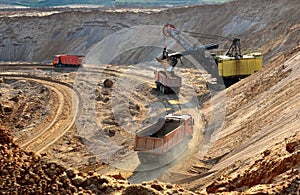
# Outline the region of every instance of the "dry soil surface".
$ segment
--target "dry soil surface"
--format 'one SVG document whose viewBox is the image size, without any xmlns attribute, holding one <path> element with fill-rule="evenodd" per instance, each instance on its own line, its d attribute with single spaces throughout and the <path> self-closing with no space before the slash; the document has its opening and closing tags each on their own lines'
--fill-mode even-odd
<svg viewBox="0 0 300 195">
<path fill-rule="evenodd" d="M 1 145 L 1 193 L 43 193 L 60 191 L 66 193 L 84 192 L 110 194 L 194 194 L 220 193 L 245 194 L 299 194 L 300 167 L 299 98 L 298 88 L 299 82 L 300 47 L 299 42 L 299 2 L 291 0 L 285 2 L 277 0 L 271 2 L 262 0 L 257 7 L 255 1 L 236 1 L 220 5 L 210 5 L 162 10 L 143 11 L 139 10 L 114 12 L 113 11 L 81 10 L 40 12 L 36 10 L 28 12 L 2 12 L 1 17 L 2 32 L 5 36 L 1 37 L 1 59 L 5 61 L 23 60 L 28 61 L 49 61 L 53 54 L 71 51 L 85 53 L 94 48 L 88 56 L 93 56 L 103 45 L 97 43 L 116 31 L 137 25 L 163 25 L 168 22 L 178 23 L 178 29 L 222 36 L 237 35 L 243 39 L 243 46 L 262 49 L 264 56 L 264 69 L 244 79 L 227 89 L 219 92 L 210 91 L 206 84 L 207 76 L 204 72 L 191 67 L 177 66 L 175 71 L 186 79 L 180 93 L 179 97 L 162 95 L 155 91 L 153 71 L 160 67 L 152 61 L 163 43 L 169 43 L 173 40 L 151 35 L 128 43 L 116 34 L 112 38 L 120 38 L 112 45 L 120 45 L 113 60 L 104 62 L 119 62 L 128 64 L 120 66 L 103 64 L 99 65 L 86 64 L 82 69 L 57 71 L 40 63 L 35 64 L 5 63 L 1 64 L 0 97 Z M 141 165 L 133 149 L 134 135 L 137 130 L 156 121 L 157 117 L 170 112 L 189 113 L 195 117 L 194 136 L 189 146 L 189 152 L 165 166 Z M 138 46 L 150 37 L 154 47 L 144 49 L 123 51 L 125 45 L 131 44 Z M 126 180 L 134 177 L 146 181 L 156 178 L 160 179 L 134 185 Z M 112 88 L 105 87 L 103 82 L 106 78 L 114 82 Z M 110 59 L 108 54 L 99 58 L 92 58 L 91 63 L 101 59 Z M 140 28 L 135 34 L 124 38 L 138 37 Z M 60 23 L 69 17 L 68 24 Z M 156 32 L 157 26 L 147 30 Z M 64 49 L 60 47 L 62 41 L 65 45 Z M 52 31 L 45 34 L 45 28 Z M 224 40 L 217 41 L 225 45 Z M 48 27 L 55 24 L 53 28 Z"/>
</svg>

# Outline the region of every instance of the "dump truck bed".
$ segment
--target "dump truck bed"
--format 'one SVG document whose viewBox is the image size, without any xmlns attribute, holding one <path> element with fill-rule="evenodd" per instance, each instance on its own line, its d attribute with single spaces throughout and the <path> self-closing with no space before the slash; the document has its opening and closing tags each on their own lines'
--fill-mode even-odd
<svg viewBox="0 0 300 195">
<path fill-rule="evenodd" d="M 155 133 L 150 136 L 152 137 L 162 138 L 166 135 L 180 126 L 180 122 L 182 121 L 179 120 L 172 120 L 168 121 L 165 121 L 165 122 L 161 129 L 156 132 Z"/>
<path fill-rule="evenodd" d="M 156 79 L 155 77 L 156 82 L 159 82 L 165 86 L 170 87 L 180 87 L 182 84 L 182 78 L 177 75 L 173 73 L 167 73 L 164 71 L 156 71 L 155 73 L 156 77 L 155 75 Z"/>
<path fill-rule="evenodd" d="M 181 115 L 183 116 L 166 117 L 164 121 L 160 120 L 155 124 L 148 127 L 140 131 L 136 134 L 135 141 L 135 151 L 136 151 L 161 154 L 166 152 L 171 149 L 180 142 L 186 137 L 192 134 L 193 128 L 192 119 L 190 115 Z"/>
<path fill-rule="evenodd" d="M 83 62 L 85 58 L 85 56 L 81 55 L 72 55 L 65 54 L 61 55 L 56 55 L 53 60 L 52 62 L 53 66 L 58 67 L 79 67 Z"/>
</svg>

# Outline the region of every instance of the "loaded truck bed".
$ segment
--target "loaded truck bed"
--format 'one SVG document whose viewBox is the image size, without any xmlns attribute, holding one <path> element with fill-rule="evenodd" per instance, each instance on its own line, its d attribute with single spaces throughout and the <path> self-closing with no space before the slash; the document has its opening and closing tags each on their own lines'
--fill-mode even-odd
<svg viewBox="0 0 300 195">
<path fill-rule="evenodd" d="M 165 121 L 165 122 L 161 129 L 156 132 L 155 133 L 151 135 L 151 137 L 155 137 L 162 138 L 169 133 L 174 130 L 181 125 L 180 124 L 181 121 L 177 119 L 178 120 L 173 120 Z"/>
<path fill-rule="evenodd" d="M 185 138 L 191 136 L 193 132 L 193 121 L 192 116 L 187 114 L 181 115 L 176 115 L 168 114 L 164 119 L 160 119 L 157 123 L 143 129 L 136 133 L 135 140 L 135 151 L 151 153 L 162 153 L 166 152 L 171 149 Z"/>
<path fill-rule="evenodd" d="M 192 116 L 187 114 L 181 115 L 176 115 L 170 114 L 160 119 L 158 122 L 143 129 L 137 132 L 135 137 L 135 141 L 134 150 L 138 152 L 138 156 L 141 163 L 154 163 L 158 162 L 160 165 L 169 163 L 184 153 L 188 147 L 188 144 L 192 136 L 193 130 L 193 121 Z"/>
<path fill-rule="evenodd" d="M 172 91 L 178 94 L 181 86 L 182 84 L 182 78 L 174 73 L 174 72 L 156 71 L 155 72 L 155 77 L 156 89 L 165 94 L 171 93 Z"/>
</svg>

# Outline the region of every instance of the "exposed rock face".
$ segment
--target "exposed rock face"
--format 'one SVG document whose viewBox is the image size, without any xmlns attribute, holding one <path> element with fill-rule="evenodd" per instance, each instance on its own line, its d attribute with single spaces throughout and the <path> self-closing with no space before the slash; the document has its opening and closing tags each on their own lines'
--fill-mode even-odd
<svg viewBox="0 0 300 195">
<path fill-rule="evenodd" d="M 68 53 L 87 54 L 92 47 L 107 36 L 122 29 L 140 25 L 159 25 L 162 27 L 167 23 L 172 23 L 179 29 L 183 31 L 189 31 L 213 35 L 234 36 L 241 38 L 243 48 L 258 48 L 265 49 L 265 60 L 269 60 L 275 55 L 292 48 L 294 43 L 299 39 L 299 2 L 290 0 L 286 1 L 274 0 L 271 4 L 268 0 L 261 1 L 258 7 L 256 1 L 242 1 L 232 2 L 221 5 L 204 5 L 192 7 L 187 9 L 183 8 L 171 9 L 158 12 L 136 12 L 123 10 L 122 12 L 112 12 L 97 10 L 78 10 L 62 12 L 60 11 L 41 12 L 31 11 L 31 13 L 19 12 L 10 13 L 6 12 L 1 12 L 0 31 L 3 35 L 0 39 L 0 60 L 5 61 L 50 61 L 55 54 L 62 53 Z M 215 40 L 208 39 L 200 40 L 201 43 L 209 42 L 225 44 L 228 49 L 230 41 L 215 37 Z M 147 32 L 141 35 L 136 38 L 147 40 Z M 127 60 L 135 60 L 127 56 Z M 162 46 L 166 43 L 161 43 Z"/>
</svg>

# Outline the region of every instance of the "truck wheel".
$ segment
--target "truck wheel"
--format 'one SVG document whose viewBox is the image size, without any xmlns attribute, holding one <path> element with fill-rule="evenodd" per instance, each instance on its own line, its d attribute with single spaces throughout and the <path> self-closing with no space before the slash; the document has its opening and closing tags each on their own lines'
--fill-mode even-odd
<svg viewBox="0 0 300 195">
<path fill-rule="evenodd" d="M 158 82 L 156 82 L 156 90 L 159 91 L 160 91 L 160 86 L 162 85 Z"/>
<path fill-rule="evenodd" d="M 169 94 L 171 90 L 169 87 L 164 87 L 164 90 L 165 94 Z"/>
<path fill-rule="evenodd" d="M 163 95 L 165 92 L 165 87 L 162 85 L 160 85 L 160 91 Z"/>
<path fill-rule="evenodd" d="M 62 67 L 62 63 L 59 62 L 59 63 L 55 65 L 55 68 L 61 68 Z"/>
</svg>

